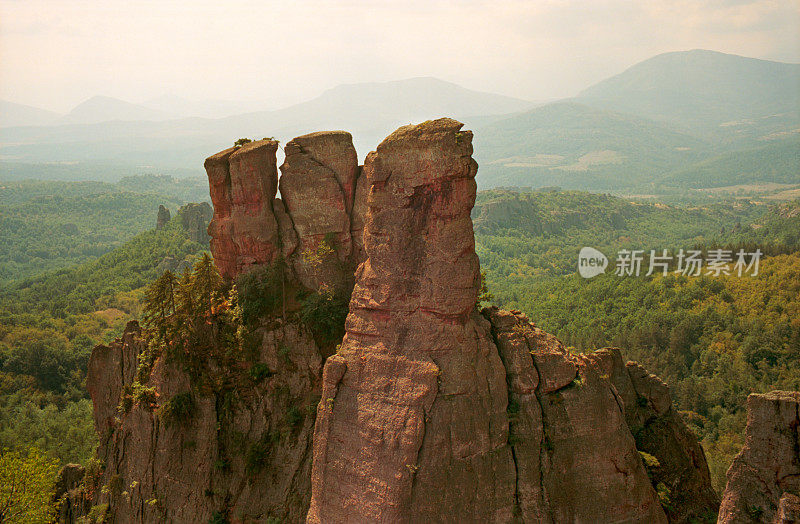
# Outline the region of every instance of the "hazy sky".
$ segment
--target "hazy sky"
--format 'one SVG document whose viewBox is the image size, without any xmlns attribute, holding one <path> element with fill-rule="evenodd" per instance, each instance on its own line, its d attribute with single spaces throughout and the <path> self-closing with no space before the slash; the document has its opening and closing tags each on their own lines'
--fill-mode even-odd
<svg viewBox="0 0 800 524">
<path fill-rule="evenodd" d="M 800 62 L 800 0 L 680 0 L 414 1 L 386 2 L 371 0 L 253 2 L 74 0 L 0 0 L 0 98 L 64 112 L 90 96 L 101 94 L 136 102 L 169 93 L 192 99 L 245 99 L 277 107 L 316 96 L 326 89 L 342 83 L 394 80 L 418 76 L 435 76 L 474 89 L 496 92 L 527 99 L 566 97 L 593 83 L 660 52 L 703 48 L 761 58 Z"/>
</svg>

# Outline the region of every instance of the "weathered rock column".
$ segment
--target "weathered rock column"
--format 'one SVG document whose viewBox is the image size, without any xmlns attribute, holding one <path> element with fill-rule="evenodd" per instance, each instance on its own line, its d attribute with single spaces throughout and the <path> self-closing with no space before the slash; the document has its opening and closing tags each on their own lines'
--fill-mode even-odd
<svg viewBox="0 0 800 524">
<path fill-rule="evenodd" d="M 272 263 L 279 252 L 278 226 L 272 210 L 272 203 L 277 191 L 276 151 L 278 146 L 276 141 L 263 140 L 248 143 L 240 147 L 227 149 L 206 159 L 205 166 L 209 180 L 211 198 L 214 205 L 214 216 L 208 228 L 212 253 L 216 264 L 224 276 L 233 277 L 252 266 Z"/>
<path fill-rule="evenodd" d="M 315 434 L 310 522 L 404 522 L 420 520 L 505 521 L 512 519 L 515 475 L 508 439 L 506 374 L 488 333 L 488 323 L 475 312 L 478 272 L 470 214 L 476 191 L 475 177 L 477 165 L 472 158 L 471 132 L 460 132 L 461 124 L 448 118 L 398 129 L 367 156 L 363 173 L 370 187 L 364 237 L 367 260 L 359 267 L 346 326 L 347 333 L 339 352 L 327 360 Z"/>
<path fill-rule="evenodd" d="M 318 289 L 324 285 L 340 290 L 350 289 L 354 266 L 350 263 L 352 250 L 350 213 L 352 209 L 358 168 L 356 154 L 350 133 L 342 131 L 331 131 L 314 133 L 298 137 L 287 143 L 285 147 L 286 158 L 281 167 L 280 189 L 282 198 L 297 235 L 298 246 L 289 260 L 300 282 L 309 289 Z"/>
</svg>

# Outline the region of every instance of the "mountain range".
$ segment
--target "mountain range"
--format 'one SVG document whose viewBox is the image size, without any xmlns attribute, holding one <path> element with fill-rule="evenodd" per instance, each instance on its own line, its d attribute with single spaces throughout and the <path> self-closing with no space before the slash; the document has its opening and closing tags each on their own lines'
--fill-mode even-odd
<svg viewBox="0 0 800 524">
<path fill-rule="evenodd" d="M 0 140 L 0 177 L 14 177 L 20 165 L 35 163 L 118 165 L 117 171 L 141 172 L 199 168 L 207 151 L 221 149 L 241 137 L 273 136 L 283 141 L 319 129 L 346 129 L 352 132 L 360 159 L 397 126 L 447 115 L 460 120 L 475 132 L 475 157 L 481 166 L 477 180 L 482 187 L 555 185 L 575 189 L 621 191 L 631 189 L 657 191 L 664 188 L 711 187 L 743 183 L 800 184 L 800 65 L 769 61 L 701 50 L 659 54 L 584 90 L 576 97 L 545 103 L 474 91 L 434 78 L 416 78 L 392 82 L 351 84 L 331 88 L 314 99 L 277 110 L 238 113 L 219 118 L 208 117 L 247 107 L 244 103 L 219 102 L 214 110 L 170 96 L 139 105 L 103 97 L 90 98 L 65 116 L 5 102 L 0 107 L 0 123 Z M 746 170 L 739 165 L 738 158 L 747 163 Z M 42 178 L 49 168 L 42 166 Z"/>
</svg>

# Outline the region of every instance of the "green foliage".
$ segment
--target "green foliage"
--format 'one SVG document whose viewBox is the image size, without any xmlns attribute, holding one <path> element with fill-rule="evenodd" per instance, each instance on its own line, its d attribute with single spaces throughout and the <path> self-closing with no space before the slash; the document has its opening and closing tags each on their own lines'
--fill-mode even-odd
<svg viewBox="0 0 800 524">
<path fill-rule="evenodd" d="M 209 524 L 229 524 L 229 520 L 226 512 L 220 511 L 214 511 L 210 519 L 209 520 Z"/>
<path fill-rule="evenodd" d="M 660 503 L 664 508 L 668 510 L 672 510 L 671 490 L 662 482 L 659 482 L 655 487 Z"/>
<path fill-rule="evenodd" d="M 98 505 L 92 506 L 87 516 L 78 518 L 78 524 L 86 524 L 105 523 L 109 517 L 110 508 L 108 503 L 104 503 Z"/>
<path fill-rule="evenodd" d="M 44 395 L 27 389 L 23 389 L 0 397 L 0 449 L 8 448 L 22 451 L 29 446 L 33 446 L 58 459 L 61 464 L 72 463 L 85 463 L 92 455 L 97 437 L 95 431 L 92 413 L 92 402 L 88 399 L 68 401 L 53 395 Z"/>
<path fill-rule="evenodd" d="M 151 284 L 145 294 L 144 313 L 144 323 L 149 341 L 148 345 L 154 356 L 163 355 L 167 362 L 181 365 L 194 378 L 207 377 L 208 366 L 213 361 L 220 365 L 231 356 L 230 352 L 236 351 L 241 346 L 238 331 L 237 305 L 232 303 L 223 280 L 209 255 L 204 253 L 194 267 L 186 270 L 178 281 L 167 272 Z M 141 375 L 138 380 L 145 381 Z"/>
<path fill-rule="evenodd" d="M 193 395 L 189 392 L 183 392 L 175 395 L 161 406 L 158 410 L 158 414 L 160 418 L 165 424 L 172 425 L 184 425 L 189 423 L 194 415 L 196 410 L 196 406 Z"/>
<path fill-rule="evenodd" d="M 158 400 L 158 395 L 155 390 L 155 388 L 146 386 L 136 383 L 134 383 L 133 388 L 132 397 L 134 405 L 139 405 L 144 408 L 150 410 L 154 409 L 156 407 Z"/>
<path fill-rule="evenodd" d="M 255 326 L 260 319 L 268 315 L 275 315 L 282 312 L 285 307 L 285 285 L 287 268 L 282 260 L 278 260 L 272 265 L 259 267 L 238 276 L 236 280 L 236 288 L 238 295 L 238 303 L 241 308 L 242 323 L 247 326 Z"/>
<path fill-rule="evenodd" d="M 494 297 L 489 291 L 488 285 L 486 281 L 486 275 L 485 271 L 481 271 L 479 276 L 480 282 L 478 290 L 478 294 L 476 306 L 478 308 L 480 308 L 482 304 L 491 303 Z"/>
<path fill-rule="evenodd" d="M 0 451 L 0 522 L 27 524 L 49 524 L 55 516 L 55 505 L 52 499 L 59 467 L 57 461 L 47 457 L 34 448 L 29 448 L 25 454 L 7 449 Z"/>
<path fill-rule="evenodd" d="M 318 292 L 312 292 L 302 300 L 300 316 L 303 321 L 312 331 L 318 342 L 323 346 L 335 344 L 341 341 L 344 335 L 344 325 L 349 309 L 349 298 L 336 293 L 324 286 Z"/>
<path fill-rule="evenodd" d="M 252 142 L 252 140 L 248 138 L 239 138 L 241 139 L 237 139 L 234 143 L 234 147 L 240 147 L 248 143 Z"/>
<path fill-rule="evenodd" d="M 661 465 L 657 458 L 650 454 L 639 450 L 639 454 L 642 460 L 644 465 L 648 470 L 651 469 L 660 467 Z"/>
<path fill-rule="evenodd" d="M 259 383 L 270 377 L 273 373 L 270 369 L 268 365 L 264 363 L 257 363 L 252 365 L 248 371 L 249 376 L 255 383 Z"/>
</svg>

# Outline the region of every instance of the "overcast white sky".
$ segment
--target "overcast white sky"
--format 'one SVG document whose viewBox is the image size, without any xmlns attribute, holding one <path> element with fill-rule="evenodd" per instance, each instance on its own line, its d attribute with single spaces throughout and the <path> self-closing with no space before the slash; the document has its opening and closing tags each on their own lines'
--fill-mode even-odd
<svg viewBox="0 0 800 524">
<path fill-rule="evenodd" d="M 703 48 L 761 58 L 794 62 L 800 61 L 800 0 L 675 0 L 419 1 L 383 2 L 379 0 L 248 2 L 89 0 L 0 0 L 0 98 L 64 112 L 92 95 L 100 94 L 137 102 L 169 93 L 196 100 L 205 98 L 254 100 L 276 107 L 314 97 L 326 89 L 342 83 L 394 80 L 418 76 L 435 76 L 470 88 L 530 99 L 569 97 L 588 85 L 660 52 Z"/>
</svg>

